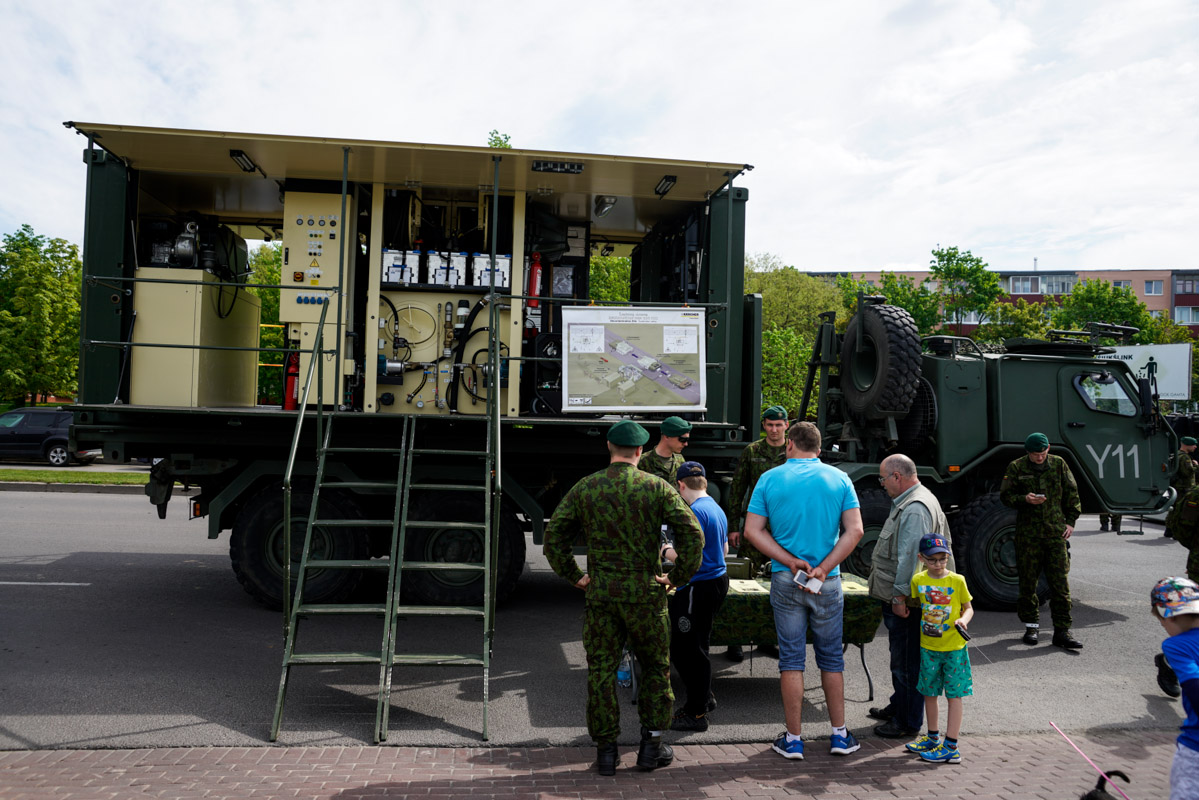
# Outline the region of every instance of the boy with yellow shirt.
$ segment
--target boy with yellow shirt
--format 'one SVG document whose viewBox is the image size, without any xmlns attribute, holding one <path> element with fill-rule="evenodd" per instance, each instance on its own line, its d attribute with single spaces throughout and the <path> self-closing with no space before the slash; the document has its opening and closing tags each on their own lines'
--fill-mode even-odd
<svg viewBox="0 0 1199 800">
<path fill-rule="evenodd" d="M 949 571 L 948 564 L 950 549 L 945 539 L 937 536 L 924 536 L 919 544 L 919 559 L 926 569 L 912 576 L 909 596 L 921 602 L 921 666 L 917 690 L 924 695 L 928 734 L 905 746 L 927 762 L 960 764 L 961 758 L 957 743 L 963 715 L 963 697 L 972 695 L 972 678 L 965 631 L 973 615 L 972 598 L 963 576 Z M 938 727 L 938 698 L 944 692 L 948 702 L 946 734 L 942 741 Z"/>
</svg>

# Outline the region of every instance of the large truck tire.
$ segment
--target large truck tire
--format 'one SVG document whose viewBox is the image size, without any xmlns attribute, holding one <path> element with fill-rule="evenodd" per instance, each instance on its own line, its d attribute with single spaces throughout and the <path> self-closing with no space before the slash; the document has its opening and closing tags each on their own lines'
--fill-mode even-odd
<svg viewBox="0 0 1199 800">
<path fill-rule="evenodd" d="M 989 493 L 974 499 L 956 515 L 952 532 L 956 563 L 965 576 L 971 593 L 979 607 L 1001 611 L 1015 611 L 1018 592 L 1018 580 L 1015 537 L 1016 527 L 1016 511 L 1002 504 L 998 493 Z M 1044 603 L 1048 596 L 1048 583 L 1042 575 L 1037 590 L 1039 603 Z"/>
<path fill-rule="evenodd" d="M 483 605 L 483 577 L 479 571 L 425 570 L 407 570 L 402 577 L 401 590 L 407 602 L 431 605 L 455 605 L 478 606 Z M 481 531 L 457 528 L 408 528 L 405 561 L 482 563 L 485 538 Z M 524 567 L 526 554 L 524 528 L 508 504 L 501 504 L 494 512 L 499 514 L 499 542 L 496 569 L 496 600 L 501 603 L 514 593 Z M 476 498 L 444 493 L 439 496 L 419 498 L 410 505 L 409 520 L 481 522 L 483 518 L 483 503 Z"/>
<path fill-rule="evenodd" d="M 864 531 L 864 535 L 858 545 L 844 561 L 841 565 L 842 570 L 864 578 L 868 577 L 872 568 L 872 557 L 875 545 L 892 507 L 892 500 L 882 489 L 874 488 L 857 489 Z"/>
<path fill-rule="evenodd" d="M 274 484 L 259 491 L 246 502 L 235 520 L 230 541 L 230 554 L 233 571 L 245 590 L 258 601 L 273 609 L 281 609 L 284 590 L 284 542 L 282 535 L 284 524 L 284 496 L 281 486 Z M 326 527 L 318 525 L 313 532 L 313 546 L 311 557 L 325 559 L 366 560 L 369 556 L 369 538 L 364 528 Z M 334 569 L 309 570 L 303 600 L 309 603 L 336 603 L 345 601 L 358 586 L 363 576 L 360 570 Z M 293 490 L 291 515 L 292 539 L 292 593 L 296 591 L 296 582 L 312 497 L 308 490 Z M 362 515 L 357 505 L 350 499 L 332 492 L 323 492 L 320 498 L 319 519 L 361 519 Z"/>
<path fill-rule="evenodd" d="M 869 419 L 879 419 L 890 416 L 902 417 L 908 413 L 915 397 L 921 373 L 922 357 L 919 333 L 912 317 L 905 309 L 888 305 L 871 305 L 864 308 L 860 319 L 857 314 L 851 318 L 843 341 L 841 355 L 841 387 L 850 410 Z M 861 322 L 863 353 L 856 352 L 857 334 Z"/>
</svg>

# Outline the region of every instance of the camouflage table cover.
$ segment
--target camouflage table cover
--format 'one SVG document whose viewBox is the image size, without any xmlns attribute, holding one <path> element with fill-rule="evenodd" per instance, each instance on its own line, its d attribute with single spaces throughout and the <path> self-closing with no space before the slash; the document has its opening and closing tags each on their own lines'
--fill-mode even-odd
<svg viewBox="0 0 1199 800">
<path fill-rule="evenodd" d="M 714 621 L 711 639 L 712 647 L 736 644 L 777 644 L 777 640 L 769 594 L 769 580 L 764 577 L 754 580 L 730 580 L 729 591 L 721 608 Z M 843 571 L 841 575 L 844 599 L 843 622 L 843 644 L 863 645 L 872 641 L 882 621 L 881 602 L 869 597 L 866 580 Z M 813 640 L 809 629 L 808 642 Z"/>
</svg>

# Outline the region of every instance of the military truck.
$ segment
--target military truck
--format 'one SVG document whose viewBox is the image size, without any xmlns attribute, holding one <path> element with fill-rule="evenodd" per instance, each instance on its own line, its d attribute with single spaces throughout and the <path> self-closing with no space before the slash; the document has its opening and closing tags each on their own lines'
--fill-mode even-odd
<svg viewBox="0 0 1199 800">
<path fill-rule="evenodd" d="M 1084 513 L 1148 514 L 1161 512 L 1173 499 L 1169 483 L 1179 442 L 1174 432 L 1159 413 L 1152 379 L 1138 378 L 1100 342 L 1137 332 L 1128 327 L 1093 324 L 1083 332 L 1054 331 L 1049 340 L 1008 340 L 1004 353 L 986 353 L 970 338 L 947 335 L 920 336 L 910 313 L 878 297 L 861 297 L 844 333 L 837 333 L 835 312 L 824 313 L 809 364 L 802 407 L 806 409 L 817 384 L 820 388 L 816 417 L 825 442 L 824 458 L 849 474 L 857 489 L 867 534 L 846 565 L 853 573 L 868 575 L 874 543 L 891 508 L 890 499 L 877 483 L 879 462 L 891 453 L 906 453 L 917 463 L 920 480 L 938 497 L 951 523 L 956 562 L 981 604 L 998 609 L 1013 609 L 1018 589 L 1015 550 L 1015 511 L 1001 504 L 998 492 L 1006 465 L 1023 454 L 1024 437 L 1037 430 L 1049 436 L 1052 452 L 1065 458 L 1077 481 Z"/>
<path fill-rule="evenodd" d="M 524 564 L 526 533 L 540 544 L 546 518 L 576 479 L 605 465 L 604 433 L 618 418 L 639 418 L 657 439 L 656 421 L 674 413 L 694 421 L 688 456 L 703 461 L 717 478 L 731 473 L 741 448 L 759 435 L 761 297 L 744 295 L 743 265 L 746 189 L 733 185 L 746 164 L 153 128 L 68 121 L 85 138 L 86 192 L 79 402 L 72 434 L 78 448 L 101 447 L 107 462 L 158 458 L 147 493 L 164 514 L 174 481 L 195 488 L 187 506 L 213 539 L 228 530 L 233 572 L 250 595 L 277 608 L 285 595 L 284 475 L 294 468 L 290 559 L 297 562 L 318 470 L 315 406 L 329 412 L 336 439 L 323 474 L 341 485 L 320 490 L 313 558 L 365 561 L 389 553 L 387 535 L 366 521 L 391 516 L 394 494 L 375 485 L 381 475 L 394 477 L 407 419 L 431 449 L 477 451 L 488 438 L 485 409 L 494 401 L 498 423 L 499 543 L 495 594 L 502 599 L 515 589 Z M 444 452 L 422 455 L 418 478 L 431 488 L 409 495 L 412 517 L 446 523 L 411 531 L 403 556 L 425 567 L 404 581 L 404 595 L 419 603 L 478 605 L 484 582 L 477 571 L 434 566 L 480 562 L 484 536 L 460 523 L 483 516 L 485 504 L 464 478 L 479 463 Z M 277 289 L 289 349 L 284 404 L 258 403 L 260 300 L 248 288 Z M 630 256 L 630 301 L 613 308 L 591 301 L 591 254 Z M 330 603 L 348 597 L 362 581 L 363 569 L 309 569 L 305 600 Z M 282 278 L 276 285 L 247 274 L 249 239 L 282 242 Z"/>
</svg>

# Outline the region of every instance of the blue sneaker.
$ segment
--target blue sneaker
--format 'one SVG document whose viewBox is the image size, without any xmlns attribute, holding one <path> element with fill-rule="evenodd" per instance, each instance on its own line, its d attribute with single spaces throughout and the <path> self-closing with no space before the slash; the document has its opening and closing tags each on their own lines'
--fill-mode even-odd
<svg viewBox="0 0 1199 800">
<path fill-rule="evenodd" d="M 939 746 L 941 742 L 940 736 L 931 736 L 925 735 L 912 742 L 905 745 L 905 747 L 909 752 L 916 753 L 928 752 Z"/>
<path fill-rule="evenodd" d="M 793 760 L 804 760 L 804 748 L 802 740 L 798 740 L 788 741 L 787 734 L 785 731 L 777 737 L 772 746 L 773 750 L 781 755 L 785 758 Z"/>
<path fill-rule="evenodd" d="M 861 745 L 851 733 L 847 731 L 844 737 L 834 734 L 832 734 L 830 752 L 834 755 L 847 755 L 859 750 Z"/>
<path fill-rule="evenodd" d="M 941 742 L 937 747 L 925 752 L 920 752 L 919 755 L 925 761 L 936 763 L 945 763 L 956 764 L 961 762 L 961 755 L 956 747 L 952 748 Z"/>
</svg>

